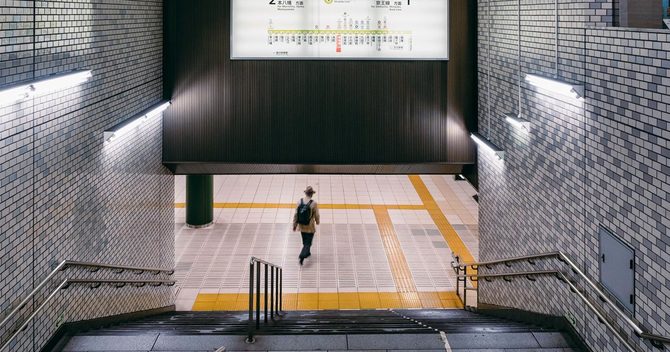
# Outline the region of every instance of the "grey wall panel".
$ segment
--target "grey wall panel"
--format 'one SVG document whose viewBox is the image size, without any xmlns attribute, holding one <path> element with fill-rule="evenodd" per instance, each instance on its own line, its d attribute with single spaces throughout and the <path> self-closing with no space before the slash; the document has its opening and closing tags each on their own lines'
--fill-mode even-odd
<svg viewBox="0 0 670 352">
<path fill-rule="evenodd" d="M 618 23 L 616 23 L 622 27 L 662 29 L 663 7 L 663 0 L 616 0 L 618 7 Z"/>
<path fill-rule="evenodd" d="M 608 230 L 601 228 L 599 232 L 599 260 L 600 282 L 619 302 L 619 303 L 633 314 L 635 310 L 635 253 L 633 249 L 622 240 L 618 238 Z"/>
</svg>

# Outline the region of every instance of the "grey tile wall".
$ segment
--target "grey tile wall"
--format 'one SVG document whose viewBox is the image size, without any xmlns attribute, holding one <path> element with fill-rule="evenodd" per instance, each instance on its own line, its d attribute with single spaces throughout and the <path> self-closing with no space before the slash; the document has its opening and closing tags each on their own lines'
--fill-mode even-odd
<svg viewBox="0 0 670 352">
<path fill-rule="evenodd" d="M 555 57 L 556 40 L 554 1 L 521 0 L 521 60 L 517 54 L 519 0 L 479 0 L 479 117 L 481 133 L 507 151 L 504 162 L 480 151 L 480 255 L 482 260 L 557 250 L 564 250 L 597 281 L 599 276 L 598 247 L 598 229 L 601 225 L 611 230 L 636 250 L 636 310 L 632 316 L 654 333 L 670 335 L 670 239 L 667 231 L 670 220 L 668 150 L 670 111 L 670 32 L 611 28 L 615 3 L 611 1 L 589 1 L 559 0 L 558 66 Z M 481 284 L 480 301 L 574 318 L 576 327 L 595 351 L 624 351 L 623 347 L 589 314 L 564 285 L 546 277 L 534 283 L 518 279 L 511 283 L 495 282 Z M 520 110 L 518 80 L 519 72 L 552 75 L 586 86 L 586 100 L 582 103 L 555 97 L 522 82 Z M 532 123 L 530 133 L 521 131 L 505 123 L 503 113 L 519 112 Z M 627 329 L 622 329 L 632 343 L 642 351 L 654 350 L 649 344 L 637 338 Z M 556 263 L 538 263 L 536 267 L 556 267 Z M 533 267 L 527 263 L 518 269 Z"/>
<path fill-rule="evenodd" d="M 85 85 L 0 108 L 0 311 L 7 312 L 62 260 L 69 259 L 144 266 L 173 267 L 174 256 L 173 215 L 173 177 L 162 165 L 162 124 L 160 118 L 152 120 L 127 135 L 108 144 L 103 143 L 103 131 L 162 101 L 162 0 L 67 0 L 34 1 L 0 0 L 0 88 L 75 69 L 92 69 L 95 76 Z M 167 288 L 104 288 L 93 290 L 86 288 L 72 288 L 60 294 L 12 346 L 13 351 L 38 351 L 60 323 L 167 306 L 174 302 L 173 291 Z M 34 303 L 39 304 L 49 290 L 45 290 Z M 0 332 L 4 341 L 9 333 L 9 328 Z"/>
<path fill-rule="evenodd" d="M 670 131 L 667 126 L 670 121 L 670 31 L 652 31 L 621 29 L 590 29 L 588 33 L 586 83 L 588 88 L 587 99 L 587 134 L 586 162 L 590 167 L 590 176 L 585 181 L 586 199 L 586 212 L 591 221 L 587 223 L 587 257 L 597 258 L 597 234 L 599 224 L 609 229 L 636 250 L 636 309 L 634 317 L 654 333 L 670 336 L 670 238 L 668 232 L 670 221 L 670 168 Z M 587 269 L 597 273 L 597 260 L 587 261 Z M 607 336 L 598 336 L 600 344 L 606 343 Z"/>
</svg>

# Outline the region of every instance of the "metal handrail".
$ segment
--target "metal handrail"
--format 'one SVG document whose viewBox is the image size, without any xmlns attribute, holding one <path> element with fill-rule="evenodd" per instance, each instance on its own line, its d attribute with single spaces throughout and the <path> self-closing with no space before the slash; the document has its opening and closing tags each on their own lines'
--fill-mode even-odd
<svg viewBox="0 0 670 352">
<path fill-rule="evenodd" d="M 501 278 L 510 282 L 512 277 L 525 277 L 531 281 L 535 281 L 531 276 L 550 275 L 554 275 L 561 281 L 567 283 L 570 287 L 572 292 L 576 293 L 587 306 L 610 331 L 614 333 L 621 343 L 628 348 L 629 351 L 635 352 L 637 351 L 620 332 L 616 329 L 612 323 L 576 286 L 563 272 L 554 270 L 544 270 L 540 271 L 532 271 L 490 274 L 486 274 L 480 275 L 476 274 L 466 275 L 458 275 L 459 278 L 482 279 L 494 279 Z"/>
<path fill-rule="evenodd" d="M 29 324 L 46 305 L 49 301 L 53 299 L 59 291 L 66 289 L 71 285 L 76 284 L 92 284 L 91 288 L 97 288 L 104 284 L 111 284 L 119 288 L 129 284 L 133 285 L 137 287 L 142 287 L 148 285 L 155 287 L 164 285 L 167 286 L 172 286 L 177 282 L 170 280 L 101 280 L 79 279 L 66 279 L 59 284 L 56 289 L 52 291 L 49 295 L 32 313 L 23 323 L 0 347 L 0 351 L 4 350 L 18 335 L 26 329 Z"/>
<path fill-rule="evenodd" d="M 670 338 L 664 336 L 646 333 L 643 333 L 639 335 L 641 339 L 642 338 L 647 339 L 652 341 L 652 345 L 654 341 L 658 341 L 657 342 L 666 344 L 670 344 Z M 655 347 L 659 347 L 659 345 L 654 345 Z"/>
<path fill-rule="evenodd" d="M 39 291 L 54 277 L 60 272 L 65 270 L 69 267 L 80 267 L 93 268 L 95 272 L 100 269 L 111 269 L 118 270 L 117 273 L 121 273 L 126 270 L 133 271 L 139 274 L 146 272 L 150 272 L 156 275 L 163 273 L 170 275 L 174 274 L 174 269 L 165 269 L 141 267 L 114 265 L 109 264 L 88 262 L 65 260 L 60 263 L 56 268 L 31 291 L 29 295 L 16 306 L 0 323 L 0 329 L 12 319 L 18 312 L 22 310 Z"/>
<path fill-rule="evenodd" d="M 249 302 L 248 335 L 246 341 L 248 343 L 255 343 L 254 334 L 256 330 L 260 329 L 261 289 L 261 265 L 264 265 L 264 323 L 268 323 L 268 282 L 270 285 L 270 319 L 274 320 L 276 315 L 281 317 L 283 314 L 283 271 L 282 267 L 252 256 L 249 263 Z M 255 304 L 256 317 L 254 324 L 254 281 L 256 285 Z M 270 272 L 270 280 L 268 280 L 268 269 Z"/>
<path fill-rule="evenodd" d="M 504 279 L 510 277 L 529 276 L 548 275 L 557 274 L 559 271 L 551 270 L 546 270 L 542 271 L 529 271 L 508 273 L 488 274 L 484 274 L 480 275 L 478 274 L 462 275 L 458 275 L 459 278 L 468 278 L 476 282 L 479 278 L 483 279 L 502 278 Z"/>
<path fill-rule="evenodd" d="M 608 304 L 616 313 L 621 318 L 631 327 L 637 336 L 651 341 L 652 345 L 656 347 L 663 347 L 663 343 L 670 343 L 670 338 L 659 335 L 651 334 L 642 327 L 630 317 L 610 299 L 604 291 L 592 280 L 564 253 L 560 251 L 538 254 L 522 256 L 483 262 L 461 263 L 458 262 L 459 257 L 455 257 L 456 264 L 452 262 L 452 267 L 460 274 L 460 270 L 464 270 L 466 275 L 458 275 L 458 278 L 464 280 L 464 286 L 467 286 L 467 279 L 488 277 L 498 277 L 511 276 L 508 274 L 504 275 L 500 274 L 482 275 L 467 275 L 467 268 L 469 267 L 476 270 L 481 266 L 489 268 L 495 265 L 504 264 L 508 266 L 515 262 L 526 261 L 532 264 L 534 259 L 540 259 L 555 258 L 571 267 L 571 270 L 590 286 L 597 294 L 599 299 Z M 574 291 L 578 291 L 570 281 L 566 279 Z M 597 313 L 600 320 L 606 322 L 605 318 L 601 316 L 601 313 Z M 533 272 L 520 273 L 526 275 Z M 550 271 L 544 271 L 543 273 L 552 273 Z M 589 300 L 587 305 L 592 306 Z M 560 273 L 565 279 L 565 274 Z"/>
<path fill-rule="evenodd" d="M 163 273 L 167 275 L 173 275 L 175 270 L 173 269 L 146 267 L 125 266 L 105 264 L 99 263 L 83 262 L 79 261 L 64 261 L 66 267 L 86 267 L 98 269 L 112 269 L 119 270 L 119 273 L 125 271 L 132 271 L 136 274 L 141 274 L 147 272 L 157 275 Z"/>
<path fill-rule="evenodd" d="M 461 267 L 467 266 L 475 269 L 481 266 L 488 266 L 500 264 L 505 264 L 513 262 L 524 261 L 536 259 L 542 259 L 552 257 L 557 257 L 561 255 L 561 252 L 547 252 L 545 253 L 522 256 L 512 257 L 504 259 L 489 261 L 477 262 L 467 263 L 463 263 L 457 262 L 457 265 Z M 458 260 L 459 259 L 456 255 L 455 259 Z"/>
<path fill-rule="evenodd" d="M 166 286 L 170 287 L 175 285 L 177 281 L 171 280 L 123 280 L 107 279 L 103 280 L 87 279 L 67 279 L 68 284 L 92 284 L 91 288 L 96 288 L 103 284 L 110 284 L 115 286 L 119 288 L 126 286 L 128 284 L 133 285 L 137 287 L 143 287 L 148 285 L 153 287 Z"/>
<path fill-rule="evenodd" d="M 279 266 L 264 260 L 260 259 L 256 257 L 251 257 L 251 262 L 259 263 L 274 267 L 278 268 L 282 268 Z"/>
</svg>

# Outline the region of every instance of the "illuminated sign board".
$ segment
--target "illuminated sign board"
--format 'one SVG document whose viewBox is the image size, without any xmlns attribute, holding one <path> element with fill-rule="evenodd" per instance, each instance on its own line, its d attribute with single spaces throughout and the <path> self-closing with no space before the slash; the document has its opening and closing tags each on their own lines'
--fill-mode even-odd
<svg viewBox="0 0 670 352">
<path fill-rule="evenodd" d="M 449 60 L 449 0 L 232 0 L 231 59 L 354 59 L 389 60 Z"/>
</svg>

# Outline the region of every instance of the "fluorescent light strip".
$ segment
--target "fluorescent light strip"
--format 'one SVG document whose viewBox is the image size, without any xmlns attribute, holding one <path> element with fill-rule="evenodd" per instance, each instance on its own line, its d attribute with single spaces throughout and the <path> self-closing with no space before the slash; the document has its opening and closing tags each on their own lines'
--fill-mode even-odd
<svg viewBox="0 0 670 352">
<path fill-rule="evenodd" d="M 89 69 L 85 71 L 79 71 L 47 78 L 36 82 L 30 85 L 34 93 L 34 94 L 41 95 L 47 94 L 71 88 L 86 82 L 92 77 L 92 73 Z"/>
<path fill-rule="evenodd" d="M 530 121 L 521 118 L 514 114 L 505 114 L 505 120 L 511 125 L 517 128 L 522 129 L 529 131 L 530 129 Z"/>
<path fill-rule="evenodd" d="M 31 90 L 29 85 L 21 85 L 23 86 L 18 86 L 0 91 L 0 107 L 10 105 L 27 98 L 31 95 L 30 94 Z"/>
<path fill-rule="evenodd" d="M 471 137 L 477 144 L 477 145 L 485 149 L 489 152 L 492 153 L 497 156 L 500 160 L 504 159 L 504 151 L 482 136 L 478 134 L 474 133 L 470 135 L 472 136 Z"/>
<path fill-rule="evenodd" d="M 92 71 L 88 70 L 84 71 L 76 71 L 64 74 L 57 75 L 42 79 L 29 84 L 20 85 L 0 91 L 0 106 L 11 105 L 35 95 L 43 95 L 70 88 L 86 82 L 92 77 Z"/>
<path fill-rule="evenodd" d="M 147 118 L 151 118 L 160 114 L 161 114 L 170 107 L 171 103 L 172 102 L 166 102 L 148 112 L 146 115 Z"/>
<path fill-rule="evenodd" d="M 124 134 L 138 127 L 142 124 L 148 120 L 161 114 L 171 106 L 171 102 L 160 103 L 159 105 L 148 110 L 148 112 L 144 113 L 137 117 L 124 122 L 110 130 L 104 132 L 104 142 L 111 142 L 115 139 Z"/>
<path fill-rule="evenodd" d="M 526 74 L 526 81 L 539 88 L 553 92 L 560 95 L 582 101 L 584 100 L 584 87 L 580 85 L 575 85 L 554 79 L 532 74 Z"/>
</svg>

